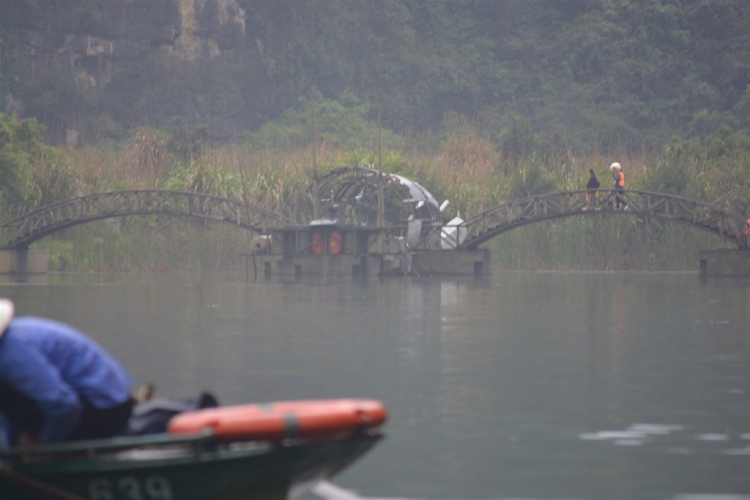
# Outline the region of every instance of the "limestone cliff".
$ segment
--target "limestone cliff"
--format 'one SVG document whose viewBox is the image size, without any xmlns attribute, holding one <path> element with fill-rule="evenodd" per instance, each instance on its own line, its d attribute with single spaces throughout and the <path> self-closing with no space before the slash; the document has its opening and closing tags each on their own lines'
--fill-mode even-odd
<svg viewBox="0 0 750 500">
<path fill-rule="evenodd" d="M 31 114 L 54 114 L 53 110 L 60 109 L 60 115 L 47 126 L 60 137 L 70 136 L 67 129 L 91 127 L 90 113 L 97 108 L 96 99 L 113 99 L 133 91 L 126 82 L 142 85 L 141 95 L 154 94 L 154 89 L 145 87 L 155 82 L 139 82 L 133 75 L 147 71 L 136 66 L 139 60 L 147 57 L 161 64 L 183 64 L 182 71 L 189 71 L 190 64 L 212 69 L 211 61 L 220 61 L 253 74 L 252 82 L 262 87 L 264 81 L 256 41 L 246 33 L 246 12 L 237 0 L 3 0 L 0 11 L 8 56 L 14 63 L 9 93 L 4 97 L 5 111 L 23 116 Z M 227 137 L 239 129 L 253 126 L 263 119 L 265 106 L 262 88 L 249 92 L 234 85 L 213 84 L 180 89 L 179 100 L 170 89 L 163 91 L 176 101 L 165 111 L 144 101 L 137 117 L 147 124 L 160 125 L 170 118 L 178 115 L 193 123 L 207 125 L 214 136 Z M 106 111 L 114 116 L 99 117 L 118 131 L 133 125 L 131 115 Z M 41 102 L 44 86 L 56 88 L 47 94 L 62 101 L 57 108 L 51 103 Z M 155 94 L 152 99 L 158 103 L 166 98 Z M 68 88 L 58 89 L 67 81 L 71 82 Z M 222 75 L 211 75 L 216 80 L 221 80 Z M 149 116 L 149 107 L 155 115 Z"/>
<path fill-rule="evenodd" d="M 180 24 L 180 28 L 171 49 L 173 53 L 182 58 L 191 60 L 201 57 L 214 57 L 225 56 L 243 45 L 246 33 L 245 12 L 235 0 L 175 0 L 177 5 Z"/>
</svg>

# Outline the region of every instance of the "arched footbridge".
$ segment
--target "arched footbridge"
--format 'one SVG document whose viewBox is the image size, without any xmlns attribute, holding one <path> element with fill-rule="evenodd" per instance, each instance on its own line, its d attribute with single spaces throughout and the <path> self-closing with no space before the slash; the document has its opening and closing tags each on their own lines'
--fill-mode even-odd
<svg viewBox="0 0 750 500">
<path fill-rule="evenodd" d="M 651 217 L 683 223 L 714 233 L 743 249 L 748 249 L 748 236 L 744 233 L 746 220 L 743 216 L 713 205 L 679 196 L 655 192 L 629 190 L 617 192 L 613 190 L 601 190 L 596 200 L 587 200 L 586 191 L 566 191 L 541 194 L 512 201 L 481 213 L 463 222 L 459 227 L 460 242 L 454 248 L 461 250 L 475 250 L 483 243 L 505 232 L 540 221 L 572 216 L 600 216 L 604 214 L 631 215 L 642 217 Z M 228 223 L 247 230 L 264 233 L 268 228 L 298 225 L 295 221 L 263 208 L 246 204 L 240 201 L 201 193 L 158 190 L 129 190 L 94 194 L 44 206 L 0 226 L 0 250 L 25 250 L 33 243 L 55 232 L 77 225 L 97 220 L 134 215 L 165 214 L 175 216 L 185 216 Z M 622 205 L 618 208 L 617 197 Z"/>
<path fill-rule="evenodd" d="M 535 222 L 571 216 L 600 216 L 604 214 L 633 215 L 641 217 L 651 217 L 683 223 L 716 234 L 743 249 L 748 249 L 748 238 L 744 231 L 746 219 L 742 216 L 713 205 L 680 196 L 656 192 L 629 190 L 622 191 L 600 190 L 598 197 L 587 200 L 586 190 L 545 193 L 515 200 L 483 212 L 463 222 L 460 226 L 461 241 L 456 248 L 475 250 L 478 246 L 503 233 Z"/>
<path fill-rule="evenodd" d="M 7 223 L 0 225 L 0 249 L 9 250 L 27 250 L 30 244 L 55 232 L 77 225 L 97 220 L 135 215 L 163 214 L 177 216 L 185 216 L 228 223 L 252 231 L 263 232 L 265 228 L 295 224 L 292 220 L 263 208 L 246 204 L 240 201 L 211 195 L 191 192 L 156 190 L 129 190 L 94 194 L 48 205 L 25 214 Z"/>
</svg>

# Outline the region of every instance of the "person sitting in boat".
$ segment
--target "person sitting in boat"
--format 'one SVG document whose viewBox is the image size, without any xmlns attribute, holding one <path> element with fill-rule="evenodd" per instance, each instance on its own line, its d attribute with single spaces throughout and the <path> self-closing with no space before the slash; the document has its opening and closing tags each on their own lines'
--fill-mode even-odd
<svg viewBox="0 0 750 500">
<path fill-rule="evenodd" d="M 8 426 L 6 440 L 8 446 L 110 437 L 122 431 L 126 426 L 134 405 L 131 395 L 132 378 L 119 363 L 101 347 L 81 332 L 65 324 L 38 317 L 14 317 L 14 305 L 10 300 L 0 299 L 0 411 Z"/>
</svg>

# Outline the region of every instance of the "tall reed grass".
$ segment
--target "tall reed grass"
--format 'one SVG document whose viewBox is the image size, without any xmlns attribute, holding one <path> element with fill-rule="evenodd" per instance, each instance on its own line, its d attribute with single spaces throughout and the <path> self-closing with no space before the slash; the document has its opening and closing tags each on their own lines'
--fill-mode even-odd
<svg viewBox="0 0 750 500">
<path fill-rule="evenodd" d="M 429 149 L 413 141 L 408 149 L 384 151 L 388 166 L 426 186 L 438 198 L 451 200 L 446 219 L 459 215 L 465 219 L 520 196 L 553 190 L 576 190 L 584 188 L 590 167 L 596 171 L 604 188 L 611 186 L 608 167 L 613 160 L 622 163 L 629 189 L 661 189 L 708 201 L 742 213 L 750 208 L 748 175 L 750 164 L 746 154 L 711 154 L 689 142 L 674 142 L 658 155 L 648 155 L 645 149 L 623 150 L 619 156 L 583 155 L 568 151 L 551 155 L 528 148 L 504 148 L 502 134 L 460 117 L 452 117 L 439 141 L 431 137 Z M 65 163 L 74 196 L 121 189 L 154 188 L 205 192 L 242 200 L 303 222 L 309 219 L 312 200 L 308 189 L 314 174 L 352 162 L 366 162 L 377 168 L 378 152 L 345 150 L 321 142 L 313 154 L 312 147 L 265 148 L 249 143 L 202 148 L 200 156 L 188 158 L 171 148 L 168 137 L 158 130 L 140 129 L 127 143 L 84 147 L 66 152 Z M 529 225 L 497 237 L 486 245 L 493 251 L 496 269 L 696 271 L 698 250 L 727 246 L 718 238 L 688 227 L 630 216 L 573 217 Z M 51 249 L 53 268 L 59 270 L 130 271 L 216 271 L 243 269 L 249 236 L 230 226 L 155 216 L 86 224 L 49 237 L 36 244 Z"/>
</svg>

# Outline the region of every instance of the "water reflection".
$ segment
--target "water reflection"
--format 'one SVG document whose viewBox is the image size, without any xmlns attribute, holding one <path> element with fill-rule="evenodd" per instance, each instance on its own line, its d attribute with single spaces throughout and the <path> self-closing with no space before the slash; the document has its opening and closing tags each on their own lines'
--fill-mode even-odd
<svg viewBox="0 0 750 500">
<path fill-rule="evenodd" d="M 362 496 L 352 491 L 344 489 L 337 485 L 327 481 L 321 481 L 312 488 L 315 496 L 323 500 L 406 500 L 408 499 L 396 498 L 370 497 Z M 750 496 L 741 495 L 703 494 L 685 494 L 676 496 L 671 500 L 750 500 Z M 497 500 L 517 500 L 519 499 L 500 498 Z M 524 500 L 536 500 L 533 498 L 524 498 Z"/>
<path fill-rule="evenodd" d="M 45 285 L 49 283 L 49 274 L 15 274 L 11 275 L 5 274 L 0 274 L 0 285 L 11 285 L 15 284 L 22 285 Z"/>
<path fill-rule="evenodd" d="M 138 383 L 154 382 L 160 395 L 189 396 L 209 388 L 225 403 L 353 396 L 382 399 L 391 411 L 385 442 L 337 480 L 341 487 L 365 497 L 478 499 L 482 498 L 671 499 L 688 493 L 747 494 L 750 489 L 750 283 L 738 280 L 699 282 L 695 275 L 561 274 L 509 273 L 495 275 L 492 280 L 442 279 L 246 281 L 243 276 L 101 275 L 50 275 L 46 283 L 0 282 L 0 294 L 14 299 L 20 314 L 38 314 L 66 321 L 90 333 L 125 363 Z"/>
</svg>

